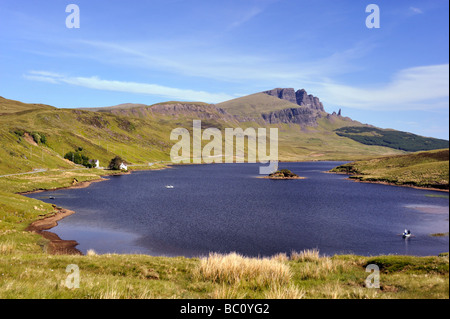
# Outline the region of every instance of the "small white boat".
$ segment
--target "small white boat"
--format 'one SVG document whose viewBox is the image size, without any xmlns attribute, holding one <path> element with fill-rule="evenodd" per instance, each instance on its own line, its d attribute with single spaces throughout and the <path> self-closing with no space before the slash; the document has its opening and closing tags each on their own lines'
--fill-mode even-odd
<svg viewBox="0 0 450 319">
<path fill-rule="evenodd" d="M 411 231 L 406 229 L 405 230 L 402 235 L 404 237 L 402 238 L 407 238 L 411 237 Z"/>
<path fill-rule="evenodd" d="M 172 185 L 166 185 L 165 187 L 168 189 L 172 189 L 175 187 Z"/>
</svg>

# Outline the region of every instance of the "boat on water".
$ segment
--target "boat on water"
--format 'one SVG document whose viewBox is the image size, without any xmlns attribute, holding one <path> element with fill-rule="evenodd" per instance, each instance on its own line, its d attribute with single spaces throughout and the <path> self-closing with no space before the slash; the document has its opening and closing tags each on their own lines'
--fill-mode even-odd
<svg viewBox="0 0 450 319">
<path fill-rule="evenodd" d="M 172 185 L 166 185 L 165 187 L 168 189 L 172 189 L 175 187 Z"/>
<path fill-rule="evenodd" d="M 411 231 L 406 229 L 405 230 L 402 235 L 403 238 L 407 238 L 411 237 Z"/>
</svg>

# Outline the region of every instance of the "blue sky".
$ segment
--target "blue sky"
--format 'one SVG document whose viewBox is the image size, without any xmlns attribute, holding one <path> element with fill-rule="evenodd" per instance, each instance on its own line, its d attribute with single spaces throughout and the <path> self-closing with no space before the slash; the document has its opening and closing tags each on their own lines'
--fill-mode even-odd
<svg viewBox="0 0 450 319">
<path fill-rule="evenodd" d="M 138 0 L 118 1 L 80 0 L 62 1 L 0 0 L 0 96 L 31 103 L 43 103 L 61 107 L 92 107 L 131 103 L 151 104 L 171 100 L 203 101 L 215 103 L 277 87 L 303 88 L 320 98 L 329 113 L 342 109 L 343 115 L 384 128 L 393 128 L 422 135 L 449 139 L 449 2 L 445 0 L 390 1 L 332 0 L 230 0 L 224 1 Z M 80 9 L 80 29 L 66 28 L 66 5 L 76 3 Z M 366 5 L 376 3 L 380 9 L 380 29 L 366 28 Z"/>
</svg>

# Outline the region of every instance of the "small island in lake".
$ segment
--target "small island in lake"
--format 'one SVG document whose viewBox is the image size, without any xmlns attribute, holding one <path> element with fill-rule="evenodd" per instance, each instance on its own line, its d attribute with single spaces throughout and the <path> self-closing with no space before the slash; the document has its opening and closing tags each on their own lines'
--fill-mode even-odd
<svg viewBox="0 0 450 319">
<path fill-rule="evenodd" d="M 264 178 L 275 179 L 304 179 L 306 178 L 302 177 L 299 176 L 287 169 L 282 169 L 270 174 L 266 177 Z"/>
</svg>

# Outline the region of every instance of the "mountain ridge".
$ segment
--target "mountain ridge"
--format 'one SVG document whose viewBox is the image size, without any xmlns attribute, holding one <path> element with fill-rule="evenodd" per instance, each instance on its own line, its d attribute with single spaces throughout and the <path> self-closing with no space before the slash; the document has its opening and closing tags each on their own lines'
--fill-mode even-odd
<svg viewBox="0 0 450 319">
<path fill-rule="evenodd" d="M 307 95 L 311 103 L 302 105 L 261 92 L 217 104 L 169 101 L 151 105 L 126 103 L 114 107 L 86 109 L 67 109 L 37 104 L 29 104 L 3 98 L 0 99 L 0 142 L 2 146 L 0 150 L 0 174 L 27 172 L 36 169 L 45 168 L 52 169 L 77 167 L 63 158 L 67 152 L 82 149 L 82 154 L 92 159 L 99 159 L 102 166 L 107 166 L 110 159 L 118 155 L 129 163 L 146 165 L 153 161 L 169 161 L 171 147 L 175 142 L 170 140 L 170 134 L 173 129 L 182 127 L 192 131 L 193 120 L 202 120 L 202 129 L 213 127 L 223 131 L 226 128 L 279 128 L 279 161 L 305 161 L 328 160 L 349 161 L 388 155 L 404 154 L 405 151 L 375 144 L 369 145 L 361 143 L 353 136 L 338 135 L 336 130 L 348 127 L 356 127 L 369 128 L 374 127 L 334 113 L 330 114 L 318 108 L 320 100 Z M 29 139 L 36 135 L 38 143 L 31 144 Z M 285 91 L 292 95 L 293 89 Z M 208 142 L 202 140 L 202 146 Z"/>
</svg>

